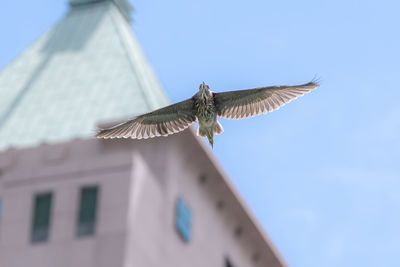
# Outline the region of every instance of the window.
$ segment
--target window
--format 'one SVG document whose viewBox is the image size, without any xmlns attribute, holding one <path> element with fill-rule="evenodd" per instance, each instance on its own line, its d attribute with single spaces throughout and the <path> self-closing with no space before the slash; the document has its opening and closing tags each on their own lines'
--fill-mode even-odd
<svg viewBox="0 0 400 267">
<path fill-rule="evenodd" d="M 192 216 L 191 212 L 184 200 L 182 198 L 178 198 L 176 204 L 176 212 L 175 225 L 178 232 L 182 238 L 185 242 L 189 242 L 191 236 L 191 232 Z"/>
<path fill-rule="evenodd" d="M 91 187 L 85 187 L 81 189 L 80 199 L 79 214 L 77 230 L 77 236 L 81 237 L 93 235 L 95 232 L 96 213 L 97 209 L 97 204 L 98 188 L 96 185 Z"/>
<path fill-rule="evenodd" d="M 229 258 L 225 258 L 225 267 L 234 267 L 232 263 L 230 262 Z"/>
<path fill-rule="evenodd" d="M 1 234 L 1 230 L 2 218 L 2 199 L 0 196 L 0 232 Z"/>
<path fill-rule="evenodd" d="M 31 243 L 37 243 L 47 241 L 49 237 L 49 232 L 51 216 L 52 193 L 43 193 L 35 196 L 34 201 L 32 222 Z"/>
</svg>

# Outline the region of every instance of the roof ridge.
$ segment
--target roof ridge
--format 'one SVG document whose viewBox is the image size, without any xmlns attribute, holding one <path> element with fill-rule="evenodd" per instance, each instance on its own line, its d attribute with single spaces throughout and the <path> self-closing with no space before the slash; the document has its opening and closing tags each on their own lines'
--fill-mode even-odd
<svg viewBox="0 0 400 267">
<path fill-rule="evenodd" d="M 160 104 L 164 105 L 168 103 L 169 101 L 167 96 L 163 90 L 158 90 L 157 88 L 162 88 L 157 78 L 151 80 L 158 83 L 150 87 L 154 90 L 142 90 L 148 86 L 143 86 L 146 82 L 145 76 L 150 75 L 155 75 L 151 67 L 147 62 L 146 58 L 137 58 L 143 56 L 143 51 L 138 45 L 132 37 L 134 35 L 127 22 L 121 22 L 126 24 L 127 28 L 122 28 L 118 27 L 119 23 L 115 21 L 119 18 L 114 16 L 114 11 L 109 14 L 112 20 L 113 25 L 120 39 L 121 45 L 125 52 L 127 56 L 129 62 L 132 69 L 137 69 L 141 75 L 136 74 L 137 79 L 142 92 L 143 96 L 147 96 L 146 100 L 149 109 L 154 109 L 159 107 L 160 103 L 152 103 L 148 100 L 160 99 L 158 97 L 166 98 L 168 101 Z M 139 62 L 145 65 L 144 68 L 137 66 L 138 61 Z M 128 47 L 134 45 L 136 49 L 128 49 Z M 134 54 L 133 51 L 140 51 L 141 53 Z M 151 74 L 145 73 L 147 71 L 151 71 Z M 126 31 L 129 26 L 128 32 L 121 32 Z"/>
<path fill-rule="evenodd" d="M 111 15 L 113 14 L 109 14 L 110 17 L 115 30 L 119 38 L 120 43 L 128 59 L 129 65 L 132 70 L 134 70 L 133 63 L 127 50 L 127 48 L 122 37 L 120 32 L 115 22 L 115 18 Z M 147 106 L 150 110 L 152 108 L 149 102 L 143 89 L 139 84 L 140 91 L 142 95 L 145 100 Z M 136 74 L 137 77 L 138 83 L 140 79 Z"/>
</svg>

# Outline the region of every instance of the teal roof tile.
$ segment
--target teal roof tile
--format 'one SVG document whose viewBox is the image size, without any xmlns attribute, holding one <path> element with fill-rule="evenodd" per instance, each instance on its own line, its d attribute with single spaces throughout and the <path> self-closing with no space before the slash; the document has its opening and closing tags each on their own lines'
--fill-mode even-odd
<svg viewBox="0 0 400 267">
<path fill-rule="evenodd" d="M 132 32 L 128 22 L 114 2 L 110 1 L 101 1 L 95 3 L 79 6 L 73 6 L 67 15 L 52 29 L 45 34 L 4 69 L 0 73 L 0 150 L 13 146 L 18 147 L 33 146 L 43 142 L 60 142 L 75 138 L 84 138 L 93 136 L 96 123 L 118 119 L 142 113 L 168 104 L 168 99 L 140 48 Z"/>
</svg>

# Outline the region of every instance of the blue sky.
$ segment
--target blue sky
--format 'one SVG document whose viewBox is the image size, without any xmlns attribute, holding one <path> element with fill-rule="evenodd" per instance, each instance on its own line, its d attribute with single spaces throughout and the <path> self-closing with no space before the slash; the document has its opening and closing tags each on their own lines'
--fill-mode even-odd
<svg viewBox="0 0 400 267">
<path fill-rule="evenodd" d="M 215 154 L 287 262 L 293 266 L 400 266 L 400 112 L 398 79 L 400 75 L 399 1 L 354 1 L 348 0 L 324 1 L 320 0 L 284 1 L 249 0 L 243 1 L 131 0 L 135 10 L 133 28 L 142 46 L 172 101 L 182 100 L 192 95 L 202 81 L 208 83 L 212 90 L 220 91 L 276 84 L 292 84 L 308 82 L 317 74 L 323 80 L 320 88 L 273 113 L 244 120 L 220 120 L 225 129 L 224 134 L 215 137 Z M 0 69 L 5 66 L 58 20 L 67 10 L 66 0 L 44 0 L 26 1 L 4 0 L 0 12 L 0 33 L 2 37 L 0 57 Z"/>
</svg>

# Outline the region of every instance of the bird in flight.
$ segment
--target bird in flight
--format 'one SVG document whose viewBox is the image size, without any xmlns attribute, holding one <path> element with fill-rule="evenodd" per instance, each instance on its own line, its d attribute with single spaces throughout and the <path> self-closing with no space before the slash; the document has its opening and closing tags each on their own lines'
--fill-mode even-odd
<svg viewBox="0 0 400 267">
<path fill-rule="evenodd" d="M 210 90 L 208 85 L 203 82 L 200 86 L 199 91 L 192 97 L 186 100 L 152 111 L 138 116 L 108 129 L 101 129 L 97 132 L 96 137 L 101 138 L 122 138 L 145 139 L 160 136 L 167 136 L 184 130 L 190 126 L 193 122 L 198 121 L 199 126 L 197 130 L 197 135 L 207 137 L 210 144 L 213 148 L 213 138 L 214 134 L 220 134 L 224 131 L 222 125 L 217 121 L 217 117 L 222 117 L 230 119 L 236 119 L 245 118 L 273 111 L 296 98 L 305 94 L 320 86 L 316 80 L 305 84 L 288 86 L 272 86 L 241 90 L 223 92 L 217 93 Z"/>
</svg>

